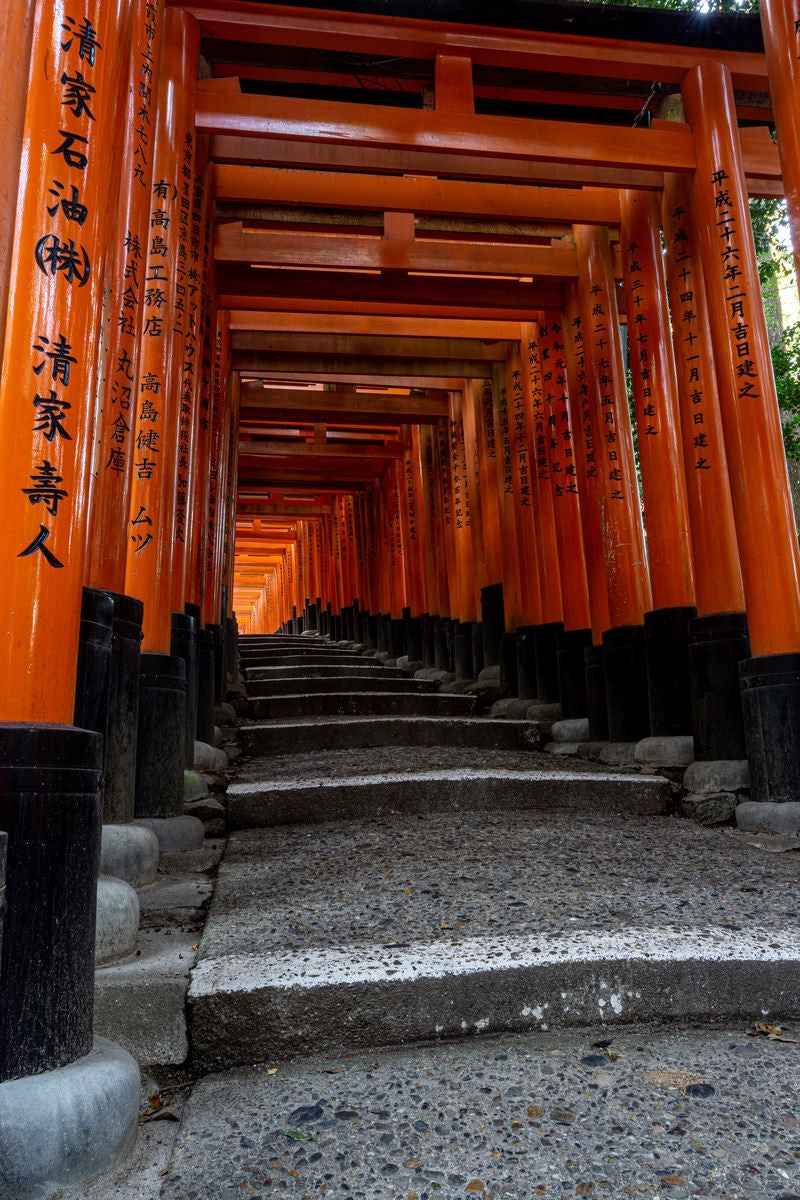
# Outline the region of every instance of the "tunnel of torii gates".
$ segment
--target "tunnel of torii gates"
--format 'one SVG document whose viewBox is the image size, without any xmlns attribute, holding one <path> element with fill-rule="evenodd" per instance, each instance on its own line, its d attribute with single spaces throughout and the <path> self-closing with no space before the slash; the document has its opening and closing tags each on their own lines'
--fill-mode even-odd
<svg viewBox="0 0 800 1200">
<path fill-rule="evenodd" d="M 785 195 L 796 256 L 800 258 L 800 73 L 795 0 L 762 0 L 760 19 L 532 3 L 481 4 L 394 2 L 308 8 L 226 0 L 7 0 L 0 13 L 0 54 L 6 97 L 0 117 L 1 508 L 0 575 L 0 827 L 7 835 L 7 907 L 0 970 L 0 1081 L 34 1075 L 74 1061 L 91 1049 L 93 912 L 101 825 L 179 815 L 195 739 L 213 741 L 214 708 L 235 665 L 235 633 L 315 629 L 470 676 L 495 669 L 509 693 L 560 702 L 565 715 L 588 715 L 595 739 L 694 733 L 697 759 L 749 759 L 752 799 L 800 801 L 800 565 L 747 198 Z M 633 380 L 634 431 L 626 397 L 626 346 Z"/>
</svg>

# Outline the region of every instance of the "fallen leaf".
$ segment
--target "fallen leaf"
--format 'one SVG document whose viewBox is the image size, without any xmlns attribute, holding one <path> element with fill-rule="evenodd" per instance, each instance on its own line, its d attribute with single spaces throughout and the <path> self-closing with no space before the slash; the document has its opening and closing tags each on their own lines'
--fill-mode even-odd
<svg viewBox="0 0 800 1200">
<path fill-rule="evenodd" d="M 197 951 L 199 947 L 199 943 L 196 943 L 190 947 L 191 952 L 195 952 Z"/>
<path fill-rule="evenodd" d="M 154 1111 L 163 1107 L 164 1102 L 159 1093 L 154 1093 L 148 1097 L 150 1105 L 150 1111 Z"/>
<path fill-rule="evenodd" d="M 179 1122 L 179 1117 L 165 1108 L 161 1108 L 154 1111 L 150 1111 L 143 1114 L 138 1118 L 138 1123 L 142 1124 L 160 1120 L 165 1120 L 175 1122 Z"/>
<path fill-rule="evenodd" d="M 670 1186 L 680 1186 L 686 1184 L 686 1178 L 680 1175 L 666 1175 L 661 1177 L 661 1183 Z"/>
<path fill-rule="evenodd" d="M 304 1142 L 313 1140 L 313 1136 L 311 1134 L 295 1130 L 288 1130 L 284 1132 L 287 1137 L 295 1141 Z"/>
<path fill-rule="evenodd" d="M 595 1186 L 593 1182 L 583 1182 L 577 1186 L 577 1194 L 581 1196 L 587 1196 L 592 1194 L 595 1190 Z"/>
<path fill-rule="evenodd" d="M 544 1108 L 536 1105 L 530 1105 L 527 1110 L 528 1116 L 532 1118 L 538 1118 L 543 1116 L 545 1111 Z"/>
<path fill-rule="evenodd" d="M 268 1068 L 266 1073 L 270 1076 L 275 1076 L 273 1075 L 277 1074 L 278 1069 L 276 1066 L 272 1068 Z"/>
<path fill-rule="evenodd" d="M 465 1190 L 468 1192 L 485 1192 L 485 1183 L 481 1180 L 474 1179 L 468 1184 Z"/>
</svg>

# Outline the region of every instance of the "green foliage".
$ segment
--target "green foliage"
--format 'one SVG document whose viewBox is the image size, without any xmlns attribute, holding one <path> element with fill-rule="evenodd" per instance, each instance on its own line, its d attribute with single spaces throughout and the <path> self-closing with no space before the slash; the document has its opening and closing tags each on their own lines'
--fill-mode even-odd
<svg viewBox="0 0 800 1200">
<path fill-rule="evenodd" d="M 784 442 L 787 458 L 800 462 L 800 322 L 788 327 L 783 333 L 781 340 L 772 350 L 772 361 L 783 427 Z"/>
</svg>

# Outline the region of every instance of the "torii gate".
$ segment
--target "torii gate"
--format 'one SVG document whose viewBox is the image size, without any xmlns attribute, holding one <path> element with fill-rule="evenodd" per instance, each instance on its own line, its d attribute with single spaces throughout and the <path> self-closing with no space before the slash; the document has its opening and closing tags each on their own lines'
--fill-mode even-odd
<svg viewBox="0 0 800 1200">
<path fill-rule="evenodd" d="M 0 16 L 0 48 L 8 97 L 1 122 L 3 239 L 0 262 L 2 504 L 0 829 L 8 833 L 8 914 L 0 970 L 0 1081 L 32 1076 L 81 1061 L 91 1049 L 93 900 L 101 822 L 100 771 L 106 766 L 105 821 L 178 816 L 198 718 L 219 689 L 221 652 L 234 588 L 251 630 L 294 620 L 443 662 L 457 645 L 462 671 L 496 668 L 532 694 L 586 705 L 596 730 L 628 741 L 684 719 L 687 694 L 695 705 L 695 737 L 706 757 L 742 757 L 744 728 L 753 797 L 778 804 L 800 800 L 800 567 L 747 205 L 748 195 L 786 195 L 796 256 L 800 256 L 797 15 L 791 0 L 761 0 L 765 51 L 665 42 L 664 17 L 614 16 L 616 36 L 561 21 L 559 6 L 520 6 L 519 29 L 426 18 L 221 0 L 80 0 L 57 9 L 41 0 L 12 0 Z M 427 63 L 424 81 L 397 87 L 398 104 L 356 104 L 340 55 Z M 640 498 L 626 393 L 623 327 L 630 349 L 642 490 Z M 647 116 L 652 80 L 681 95 L 683 109 Z M 91 647 L 104 641 L 115 693 L 95 689 Z M 64 908 L 73 914 L 63 955 L 52 918 Z M 690 642 L 695 679 L 691 692 L 676 662 Z M 623 36 L 641 20 L 651 33 Z"/>
</svg>

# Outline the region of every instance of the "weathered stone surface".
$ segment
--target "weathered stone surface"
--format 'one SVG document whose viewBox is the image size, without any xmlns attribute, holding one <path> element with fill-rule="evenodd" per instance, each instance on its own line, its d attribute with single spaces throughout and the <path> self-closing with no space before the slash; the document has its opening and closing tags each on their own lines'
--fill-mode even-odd
<svg viewBox="0 0 800 1200">
<path fill-rule="evenodd" d="M 580 743 L 576 742 L 552 741 L 546 743 L 543 748 L 545 752 L 557 756 L 568 757 L 577 755 Z"/>
<path fill-rule="evenodd" d="M 712 826 L 729 824 L 733 821 L 737 803 L 735 794 L 730 792 L 709 792 L 700 794 L 687 794 L 680 802 L 680 814 L 705 826 Z"/>
<path fill-rule="evenodd" d="M 229 765 L 228 755 L 222 750 L 205 743 L 196 741 L 194 745 L 194 772 L 215 774 L 225 771 Z"/>
<path fill-rule="evenodd" d="M 221 726 L 231 724 L 236 721 L 236 713 L 233 707 L 225 701 L 223 703 L 215 707 L 215 722 Z"/>
<path fill-rule="evenodd" d="M 488 715 L 492 718 L 502 718 L 525 719 L 531 706 L 529 701 L 520 699 L 516 697 L 508 697 L 499 699 L 492 704 Z"/>
<path fill-rule="evenodd" d="M 680 736 L 659 736 L 645 738 L 636 743 L 634 749 L 634 760 L 638 763 L 655 767 L 667 767 L 686 766 L 693 761 L 694 753 L 693 740 L 691 736 L 678 735 Z"/>
<path fill-rule="evenodd" d="M 552 724 L 560 721 L 562 717 L 562 712 L 561 705 L 557 703 L 549 703 L 537 701 L 527 702 L 526 715 L 529 720 L 544 722 Z"/>
<path fill-rule="evenodd" d="M 311 718 L 302 722 L 280 721 L 243 727 L 241 734 L 242 749 L 247 755 L 268 756 L 292 752 L 299 753 L 326 749 L 345 749 L 365 746 L 446 745 L 493 749 L 538 749 L 541 744 L 541 729 L 535 723 L 500 719 L 489 721 L 458 717 L 378 717 Z"/>
<path fill-rule="evenodd" d="M 135 951 L 140 915 L 139 901 L 136 890 L 127 882 L 122 879 L 101 875 L 98 880 L 97 891 L 95 964 L 100 965 L 125 957 Z"/>
<path fill-rule="evenodd" d="M 181 852 L 199 848 L 202 844 L 205 834 L 202 822 L 192 815 L 167 818 L 140 818 L 134 823 L 153 831 L 158 840 L 161 854 L 173 852 Z"/>
<path fill-rule="evenodd" d="M 157 875 L 160 851 L 158 839 L 152 830 L 136 824 L 103 825 L 100 873 L 125 880 L 135 888 L 151 882 Z"/>
<path fill-rule="evenodd" d="M 141 909 L 141 928 L 156 928 L 192 925 L 203 919 L 206 906 L 213 890 L 212 881 L 204 874 L 188 874 L 170 875 L 160 874 L 155 882 L 139 890 L 138 898 Z"/>
<path fill-rule="evenodd" d="M 721 792 L 741 792 L 749 789 L 749 768 L 747 760 L 720 760 L 708 762 L 696 761 L 688 766 L 682 781 L 688 792 L 700 794 L 709 794 Z"/>
<path fill-rule="evenodd" d="M 193 802 L 208 796 L 209 792 L 208 786 L 205 780 L 198 772 L 198 770 L 186 770 L 184 773 L 184 802 L 187 803 Z"/>
<path fill-rule="evenodd" d="M 578 750 L 578 757 L 588 761 L 599 760 L 601 754 L 608 744 L 606 741 L 585 741 L 580 744 Z"/>
<path fill-rule="evenodd" d="M 587 742 L 590 736 L 588 718 L 570 718 L 553 722 L 551 730 L 551 738 L 557 742 L 580 743 Z"/>
<path fill-rule="evenodd" d="M 792 836 L 800 835 L 800 802 L 787 802 L 781 803 L 746 801 L 737 806 L 735 811 L 736 823 L 739 828 L 748 832 L 760 833 L 761 832 Z"/>
<path fill-rule="evenodd" d="M 225 806 L 217 797 L 208 796 L 185 806 L 184 811 L 185 815 L 192 816 L 204 822 L 214 819 L 225 818 Z"/>
<path fill-rule="evenodd" d="M 261 720 L 322 717 L 395 715 L 400 716 L 470 716 L 476 704 L 474 697 L 446 695 L 439 693 L 392 692 L 351 692 L 270 697 L 255 697 L 251 699 L 251 709 L 254 719 Z"/>
<path fill-rule="evenodd" d="M 93 1176 L 112 1169 L 126 1157 L 136 1141 L 140 1083 L 139 1067 L 132 1057 L 119 1046 L 97 1037 L 90 1054 L 58 1070 L 0 1083 L 0 1194 L 7 1200 L 39 1200 L 66 1186 L 76 1187 Z"/>
<path fill-rule="evenodd" d="M 607 742 L 600 751 L 598 757 L 599 761 L 611 765 L 620 765 L 633 764 L 635 760 L 634 755 L 635 743 L 619 742 Z"/>
</svg>

